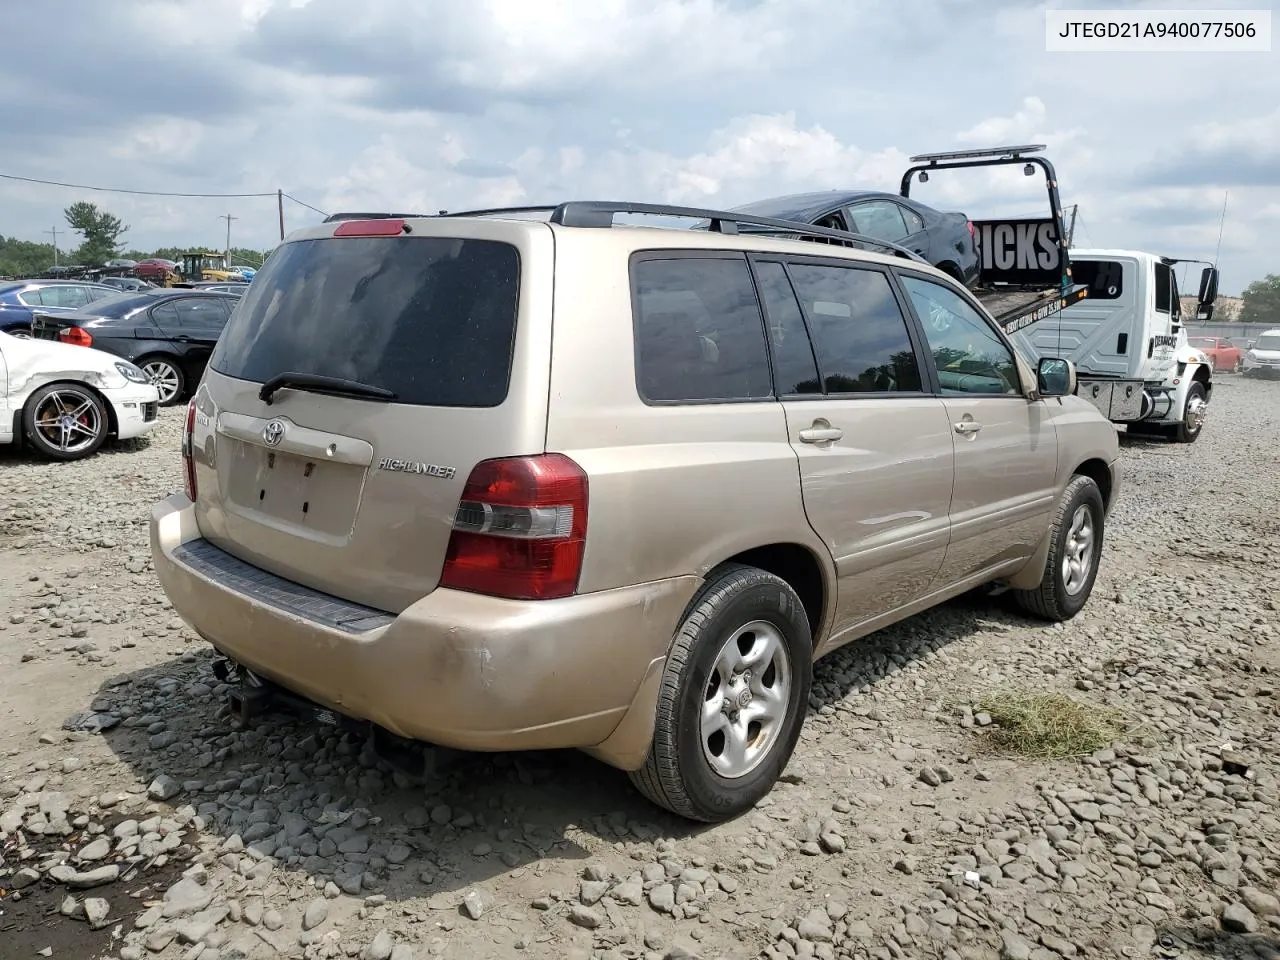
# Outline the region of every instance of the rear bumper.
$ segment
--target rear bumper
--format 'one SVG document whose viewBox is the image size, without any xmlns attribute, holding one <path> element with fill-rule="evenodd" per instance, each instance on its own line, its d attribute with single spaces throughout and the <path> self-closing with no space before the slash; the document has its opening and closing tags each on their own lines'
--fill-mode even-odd
<svg viewBox="0 0 1280 960">
<path fill-rule="evenodd" d="M 179 615 L 219 651 L 283 687 L 348 716 L 371 721 L 401 736 L 467 750 L 583 748 L 614 766 L 632 770 L 642 764 L 651 737 L 659 677 L 678 620 L 701 580 L 691 576 L 556 600 L 531 602 L 510 601 L 439 588 L 398 615 L 374 611 L 312 591 L 234 559 L 202 539 L 191 503 L 180 494 L 154 505 L 150 527 L 153 561 L 164 590 Z"/>
</svg>

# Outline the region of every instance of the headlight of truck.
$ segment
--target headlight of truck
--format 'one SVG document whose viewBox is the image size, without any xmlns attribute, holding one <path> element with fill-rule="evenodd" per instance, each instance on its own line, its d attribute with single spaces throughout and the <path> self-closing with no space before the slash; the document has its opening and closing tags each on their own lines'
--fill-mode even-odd
<svg viewBox="0 0 1280 960">
<path fill-rule="evenodd" d="M 132 363 L 124 362 L 116 362 L 115 368 L 127 381 L 137 384 L 148 384 L 152 381 L 143 371 Z"/>
</svg>

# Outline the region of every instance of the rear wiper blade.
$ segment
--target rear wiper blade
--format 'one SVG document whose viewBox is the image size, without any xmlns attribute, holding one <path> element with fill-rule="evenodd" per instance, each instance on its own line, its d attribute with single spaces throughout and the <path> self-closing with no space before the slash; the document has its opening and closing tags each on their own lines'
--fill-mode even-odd
<svg viewBox="0 0 1280 960">
<path fill-rule="evenodd" d="M 263 384 L 259 392 L 259 398 L 268 405 L 272 404 L 274 394 L 282 388 L 292 388 L 316 393 L 391 401 L 396 399 L 396 394 L 388 389 L 341 378 L 298 372 L 285 372 L 273 376 Z"/>
</svg>

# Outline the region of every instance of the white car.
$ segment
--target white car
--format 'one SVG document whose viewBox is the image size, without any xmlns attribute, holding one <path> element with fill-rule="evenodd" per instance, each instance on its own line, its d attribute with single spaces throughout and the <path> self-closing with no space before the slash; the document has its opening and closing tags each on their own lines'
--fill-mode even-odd
<svg viewBox="0 0 1280 960">
<path fill-rule="evenodd" d="M 1262 376 L 1280 375 L 1280 329 L 1269 329 L 1259 335 L 1245 354 L 1243 368 L 1245 375 Z"/>
<path fill-rule="evenodd" d="M 81 459 L 95 453 L 110 435 L 123 440 L 146 435 L 157 426 L 158 389 L 140 368 L 104 351 L 57 342 L 16 337 L 0 332 L 0 445 L 25 440 L 47 458 L 64 461 Z"/>
</svg>

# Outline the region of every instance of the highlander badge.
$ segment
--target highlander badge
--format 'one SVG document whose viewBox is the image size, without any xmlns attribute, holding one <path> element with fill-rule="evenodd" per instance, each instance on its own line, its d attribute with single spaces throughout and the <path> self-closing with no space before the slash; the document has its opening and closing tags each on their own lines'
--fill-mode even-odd
<svg viewBox="0 0 1280 960">
<path fill-rule="evenodd" d="M 382 458 L 378 464 L 378 469 L 383 470 L 403 472 L 428 476 L 443 479 L 452 479 L 456 474 L 455 467 L 389 458 Z"/>
</svg>

